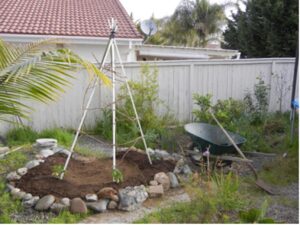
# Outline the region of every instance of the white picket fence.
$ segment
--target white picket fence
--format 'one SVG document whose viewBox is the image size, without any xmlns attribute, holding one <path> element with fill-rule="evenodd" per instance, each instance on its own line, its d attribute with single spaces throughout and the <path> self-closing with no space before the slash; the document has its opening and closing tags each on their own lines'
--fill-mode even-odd
<svg viewBox="0 0 300 225">
<path fill-rule="evenodd" d="M 158 112 L 162 114 L 170 110 L 179 121 L 189 121 L 193 119 L 192 112 L 195 107 L 192 99 L 193 93 L 198 93 L 204 95 L 208 93 L 213 94 L 213 101 L 215 102 L 219 99 L 226 99 L 230 97 L 237 99 L 243 99 L 247 90 L 252 92 L 258 76 L 262 77 L 266 84 L 270 85 L 270 98 L 269 111 L 275 111 L 281 109 L 283 112 L 289 110 L 290 106 L 291 91 L 295 58 L 270 58 L 266 59 L 221 60 L 193 61 L 167 61 L 147 62 L 152 67 L 158 67 L 159 97 L 165 102 L 165 106 L 161 106 L 157 108 Z M 30 126 L 37 130 L 56 127 L 73 128 L 77 128 L 89 91 L 85 94 L 89 79 L 85 72 L 81 72 L 71 88 L 67 88 L 65 93 L 58 102 L 51 103 L 48 105 L 36 103 L 29 103 L 35 110 L 31 115 L 31 120 L 24 123 Z M 101 86 L 97 91 L 87 118 L 85 124 L 86 128 L 93 126 L 97 119 L 101 118 L 101 109 L 111 103 L 111 88 Z M 140 80 L 140 75 L 141 63 L 127 63 L 125 66 L 129 79 Z M 12 126 L 1 122 L 0 127 L 0 132 L 3 133 Z M 280 105 L 280 95 L 282 100 Z"/>
</svg>

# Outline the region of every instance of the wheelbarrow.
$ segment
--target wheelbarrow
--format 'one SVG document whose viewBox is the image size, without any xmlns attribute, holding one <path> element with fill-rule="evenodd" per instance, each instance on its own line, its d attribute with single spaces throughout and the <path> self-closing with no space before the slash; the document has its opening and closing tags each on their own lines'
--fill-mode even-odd
<svg viewBox="0 0 300 225">
<path fill-rule="evenodd" d="M 216 118 L 214 114 L 210 111 L 211 115 L 215 121 L 219 125 L 217 126 L 212 125 L 205 123 L 191 123 L 184 126 L 185 131 L 189 134 L 193 142 L 194 147 L 196 147 L 202 151 L 202 155 L 203 157 L 209 148 L 209 157 L 223 160 L 226 162 L 225 165 L 230 165 L 233 161 L 246 163 L 253 172 L 256 180 L 255 183 L 258 187 L 262 188 L 265 191 L 270 194 L 275 194 L 271 187 L 266 184 L 262 180 L 258 178 L 258 174 L 252 164 L 252 161 L 247 159 L 240 149 L 239 147 L 246 142 L 245 138 L 235 133 L 226 131 Z M 237 153 L 243 158 L 238 157 L 226 156 L 228 155 L 222 156 L 225 154 L 234 154 Z M 187 151 L 191 154 L 199 154 L 192 151 Z"/>
<path fill-rule="evenodd" d="M 236 154 L 236 149 L 228 139 L 222 130 L 217 126 L 212 125 L 205 123 L 191 123 L 184 126 L 185 131 L 189 134 L 193 142 L 193 147 L 195 147 L 203 152 L 205 151 L 208 146 L 210 146 L 210 153 L 214 155 L 232 154 Z M 237 134 L 231 132 L 227 132 L 232 138 L 238 147 L 242 146 L 242 144 L 246 142 L 245 138 Z"/>
</svg>

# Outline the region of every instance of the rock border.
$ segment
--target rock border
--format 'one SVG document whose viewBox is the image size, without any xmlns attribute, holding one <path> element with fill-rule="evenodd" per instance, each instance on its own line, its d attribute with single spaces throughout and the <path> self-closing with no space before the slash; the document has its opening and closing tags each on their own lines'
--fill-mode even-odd
<svg viewBox="0 0 300 225">
<path fill-rule="evenodd" d="M 31 169 L 45 162 L 45 159 L 55 154 L 60 153 L 66 154 L 67 156 L 71 153 L 63 148 L 57 146 L 57 141 L 54 139 L 49 139 L 48 143 L 45 138 L 42 142 L 37 140 L 33 146 L 39 150 L 39 153 L 35 155 L 35 159 L 27 162 L 25 166 L 18 169 L 7 174 L 6 178 L 8 182 L 7 184 L 7 188 L 14 199 L 20 199 L 25 208 L 32 208 L 38 211 L 50 211 L 58 214 L 59 213 L 64 210 L 68 210 L 73 213 L 87 213 L 88 209 L 90 209 L 96 213 L 100 213 L 111 210 L 133 211 L 141 207 L 142 203 L 149 198 L 154 198 L 161 197 L 171 188 L 180 188 L 180 182 L 179 175 L 189 176 L 192 172 L 182 156 L 176 153 L 171 154 L 164 150 L 156 150 L 148 149 L 151 157 L 156 159 L 169 160 L 173 160 L 177 162 L 176 166 L 173 172 L 166 173 L 162 172 L 155 174 L 154 180 L 150 181 L 147 187 L 143 185 L 123 188 L 118 191 L 110 187 L 103 188 L 97 193 L 91 193 L 86 195 L 84 200 L 79 197 L 71 199 L 66 197 L 58 199 L 54 196 L 49 194 L 42 197 L 34 196 L 30 193 L 27 193 L 15 187 L 15 181 L 19 180 Z M 121 151 L 127 151 L 129 148 L 122 148 Z M 130 150 L 141 151 L 137 149 L 132 149 Z"/>
</svg>

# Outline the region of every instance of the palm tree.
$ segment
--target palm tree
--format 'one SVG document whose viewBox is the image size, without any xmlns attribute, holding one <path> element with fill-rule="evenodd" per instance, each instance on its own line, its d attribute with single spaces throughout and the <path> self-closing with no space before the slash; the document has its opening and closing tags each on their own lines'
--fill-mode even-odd
<svg viewBox="0 0 300 225">
<path fill-rule="evenodd" d="M 173 15 L 165 21 L 157 34 L 153 36 L 152 40 L 159 40 L 159 44 L 177 45 L 195 47 L 204 47 L 207 45 L 208 41 L 212 39 L 216 34 L 221 33 L 221 28 L 224 23 L 226 18 L 224 12 L 225 8 L 231 3 L 221 4 L 223 5 L 215 4 L 210 4 L 208 0 L 182 0 Z"/>
<path fill-rule="evenodd" d="M 102 80 L 104 84 L 109 84 L 110 80 L 93 64 L 80 58 L 79 56 L 67 49 L 41 50 L 54 44 L 58 40 L 45 40 L 33 43 L 22 45 L 16 45 L 7 43 L 0 39 L 0 120 L 12 122 L 9 116 L 15 116 L 28 118 L 28 114 L 32 109 L 26 105 L 24 100 L 33 100 L 45 103 L 56 100 L 59 95 L 64 91 L 63 87 L 70 84 L 67 78 L 74 78 L 74 72 L 84 69 L 92 76 L 96 75 Z"/>
<path fill-rule="evenodd" d="M 193 1 L 187 0 L 183 0 L 179 6 L 174 14 L 172 19 L 176 21 L 178 25 L 184 28 L 189 33 L 192 29 L 198 37 L 200 46 L 204 47 L 213 35 L 221 32 L 221 27 L 224 22 L 226 18 L 224 12 L 226 4 L 222 5 L 216 4 L 210 4 L 208 0 L 199 0 Z"/>
</svg>

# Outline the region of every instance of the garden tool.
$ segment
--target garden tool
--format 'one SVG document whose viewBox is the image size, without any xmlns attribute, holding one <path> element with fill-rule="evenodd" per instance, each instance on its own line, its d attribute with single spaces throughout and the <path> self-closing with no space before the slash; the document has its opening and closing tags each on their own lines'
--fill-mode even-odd
<svg viewBox="0 0 300 225">
<path fill-rule="evenodd" d="M 266 184 L 263 180 L 259 179 L 257 172 L 254 167 L 250 162 L 246 162 L 246 164 L 251 170 L 254 174 L 255 178 L 255 184 L 260 188 L 267 192 L 269 194 L 273 195 L 275 194 L 270 186 Z M 246 157 L 228 133 L 223 127 L 215 116 L 211 109 L 211 108 L 207 111 L 209 111 L 212 117 L 217 124 L 229 140 L 232 144 L 243 159 L 248 160 Z"/>
</svg>

